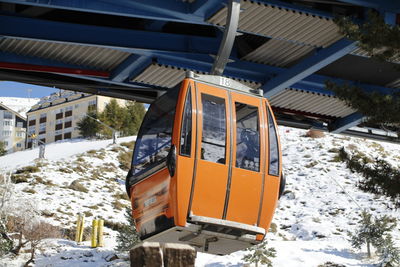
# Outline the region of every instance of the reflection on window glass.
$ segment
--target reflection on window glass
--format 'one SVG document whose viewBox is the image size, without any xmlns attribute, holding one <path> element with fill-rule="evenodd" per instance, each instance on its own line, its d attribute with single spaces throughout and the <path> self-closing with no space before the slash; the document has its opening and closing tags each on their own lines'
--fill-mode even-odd
<svg viewBox="0 0 400 267">
<path fill-rule="evenodd" d="M 225 99 L 205 94 L 202 94 L 201 99 L 202 103 L 203 119 L 203 130 L 201 154 L 201 159 L 209 161 L 218 163 L 225 164 L 226 136 L 226 116 Z"/>
<path fill-rule="evenodd" d="M 271 113 L 271 111 L 267 107 L 268 119 L 269 140 L 269 173 L 270 175 L 279 176 L 279 157 L 278 144 L 276 128 L 275 127 Z"/>
<path fill-rule="evenodd" d="M 258 110 L 257 107 L 244 104 L 240 103 L 235 103 L 237 128 L 236 131 L 236 142 L 237 146 L 236 153 L 236 167 L 249 170 L 255 171 L 259 171 L 260 155 L 259 128 Z"/>
<path fill-rule="evenodd" d="M 170 148 L 173 123 L 177 98 L 179 88 L 170 89 L 170 90 L 150 105 L 149 109 L 144 119 L 137 138 L 135 146 L 133 162 L 133 174 L 137 174 L 154 167 L 165 160 Z"/>
<path fill-rule="evenodd" d="M 185 103 L 183 118 L 181 134 L 181 148 L 180 153 L 181 155 L 190 156 L 191 152 L 191 148 L 192 128 L 192 112 L 191 95 L 190 88 L 189 88 Z"/>
</svg>

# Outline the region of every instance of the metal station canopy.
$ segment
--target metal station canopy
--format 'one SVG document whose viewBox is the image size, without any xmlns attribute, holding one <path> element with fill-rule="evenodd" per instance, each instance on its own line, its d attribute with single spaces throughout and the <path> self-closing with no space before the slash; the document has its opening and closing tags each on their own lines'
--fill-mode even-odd
<svg viewBox="0 0 400 267">
<path fill-rule="evenodd" d="M 393 67 L 400 64 L 400 58 L 391 62 L 382 62 L 372 59 L 352 41 L 347 39 L 339 33 L 333 18 L 339 15 L 356 16 L 361 20 L 369 8 L 374 8 L 384 16 L 387 23 L 399 24 L 400 2 L 390 0 L 375 1 L 369 0 L 287 0 L 283 1 L 269 0 L 129 0 L 54 0 L 50 1 L 32 0 L 0 0 L 0 80 L 15 81 L 141 101 L 149 103 L 182 80 L 187 70 L 205 74 L 214 73 L 235 79 L 249 86 L 261 88 L 269 99 L 280 124 L 302 128 L 313 128 L 364 137 L 392 141 L 396 134 L 387 132 L 378 125 L 368 125 L 363 122 L 365 118 L 324 88 L 327 80 L 359 86 L 365 90 L 391 94 L 394 88 L 400 88 L 400 73 Z"/>
</svg>

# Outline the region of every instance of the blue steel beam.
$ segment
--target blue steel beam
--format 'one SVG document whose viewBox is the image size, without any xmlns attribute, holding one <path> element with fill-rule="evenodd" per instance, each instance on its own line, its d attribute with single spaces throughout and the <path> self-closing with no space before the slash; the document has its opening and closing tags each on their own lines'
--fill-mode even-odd
<svg viewBox="0 0 400 267">
<path fill-rule="evenodd" d="M 227 5 L 227 0 L 198 0 L 191 4 L 191 13 L 193 13 L 193 15 L 202 17 L 205 20 L 215 13 L 220 9 Z"/>
<path fill-rule="evenodd" d="M 92 0 L 79 0 L 75 1 L 67 0 L 38 1 L 32 0 L 3 0 L 2 2 L 21 4 L 41 7 L 62 9 L 76 11 L 95 13 L 131 17 L 167 21 L 188 22 L 198 24 L 206 24 L 203 17 L 188 12 L 191 4 L 182 1 L 168 0 L 134 0 L 136 1 L 120 0 L 116 1 L 110 0 L 104 0 L 100 1 Z"/>
<path fill-rule="evenodd" d="M 400 12 L 400 2 L 397 0 L 382 0 L 378 1 L 374 0 L 340 0 L 343 2 L 370 8 L 374 8 L 378 10 L 385 10 L 396 13 Z"/>
<path fill-rule="evenodd" d="M 206 72 L 208 73 L 213 63 L 213 58 L 208 55 L 201 54 L 187 53 L 168 51 L 163 51 L 136 49 L 131 49 L 136 54 L 140 56 L 141 60 L 145 58 L 152 58 L 157 59 L 157 63 Z M 255 63 L 237 60 L 226 65 L 225 75 L 257 82 L 260 83 L 265 83 L 265 79 L 285 73 L 287 69 L 278 67 Z M 325 82 L 329 80 L 339 84 L 346 84 L 358 86 L 369 92 L 377 91 L 384 94 L 392 94 L 392 89 L 384 87 L 366 84 L 359 84 L 353 81 L 348 81 L 321 75 L 313 74 L 300 81 L 299 81 L 289 87 L 293 88 L 333 96 L 333 92 L 329 91 L 325 89 Z M 44 59 L 22 56 L 3 52 L 0 55 L 0 61 L 14 63 L 73 68 L 78 66 L 59 63 L 53 61 Z M 129 87 L 132 86 L 130 83 L 114 81 L 107 79 L 101 79 L 99 78 L 95 81 L 113 84 L 122 85 Z M 123 71 L 124 67 L 122 65 L 113 72 L 114 77 L 118 76 L 118 73 Z M 135 70 L 130 76 L 135 77 Z M 138 71 L 142 68 L 138 67 Z"/>
<path fill-rule="evenodd" d="M 270 97 L 277 94 L 286 88 L 294 84 L 338 59 L 352 51 L 356 48 L 356 42 L 343 38 L 330 46 L 326 48 L 320 50 L 310 57 L 293 66 L 283 73 L 272 79 L 265 84 L 261 87 L 264 91 L 264 97 Z"/>
<path fill-rule="evenodd" d="M 330 124 L 329 130 L 333 133 L 339 133 L 344 131 L 350 128 L 358 125 L 363 121 L 365 117 L 363 114 L 356 112 L 354 113 L 349 115 L 343 118 L 339 119 L 337 119 L 331 126 Z"/>
<path fill-rule="evenodd" d="M 56 22 L 27 18 L 7 16 L 0 16 L 0 35 L 7 37 L 11 37 L 43 41 L 48 41 L 113 48 L 124 51 L 132 52 L 131 48 L 142 49 L 149 49 L 184 52 L 213 53 L 215 54 L 218 50 L 220 40 L 216 38 L 194 36 L 164 33 L 122 29 L 96 26 L 83 25 L 68 23 Z"/>
<path fill-rule="evenodd" d="M 111 75 L 111 79 L 112 81 L 123 82 L 130 78 L 128 77 L 135 76 L 146 67 L 150 64 L 151 64 L 151 58 L 144 56 L 135 55 L 131 55 L 114 70 Z"/>
</svg>

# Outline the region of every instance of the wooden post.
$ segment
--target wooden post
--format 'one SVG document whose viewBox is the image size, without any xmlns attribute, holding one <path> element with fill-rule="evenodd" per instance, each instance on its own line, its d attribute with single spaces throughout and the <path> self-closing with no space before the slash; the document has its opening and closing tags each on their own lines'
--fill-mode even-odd
<svg viewBox="0 0 400 267">
<path fill-rule="evenodd" d="M 192 247 L 188 245 L 184 244 L 180 244 L 168 243 L 162 244 L 154 242 L 145 242 L 136 246 L 130 251 L 130 255 L 131 267 L 148 267 L 152 266 L 175 267 L 195 267 L 196 250 Z"/>
</svg>

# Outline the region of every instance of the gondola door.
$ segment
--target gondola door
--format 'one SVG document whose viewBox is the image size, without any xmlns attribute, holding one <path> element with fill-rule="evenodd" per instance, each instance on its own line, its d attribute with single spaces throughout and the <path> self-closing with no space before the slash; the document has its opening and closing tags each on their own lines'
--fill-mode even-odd
<svg viewBox="0 0 400 267">
<path fill-rule="evenodd" d="M 264 126 L 261 106 L 262 102 L 262 98 L 232 92 L 231 97 L 233 136 L 234 143 L 232 147 L 232 152 L 233 158 L 231 176 L 229 183 L 229 189 L 230 193 L 227 202 L 227 209 L 224 215 L 224 219 L 237 222 L 245 223 L 251 225 L 258 225 L 258 218 L 260 213 L 260 209 L 264 174 L 264 165 L 265 151 L 261 148 L 265 147 L 265 138 L 264 134 L 265 130 Z"/>
<path fill-rule="evenodd" d="M 230 158 L 230 141 L 231 135 L 230 131 L 229 106 L 229 95 L 227 90 L 222 89 L 202 83 L 195 82 L 196 95 L 198 111 L 197 112 L 197 130 L 195 164 L 192 185 L 191 199 L 188 212 L 192 215 L 208 217 L 219 219 L 223 218 L 226 196 Z"/>
</svg>

